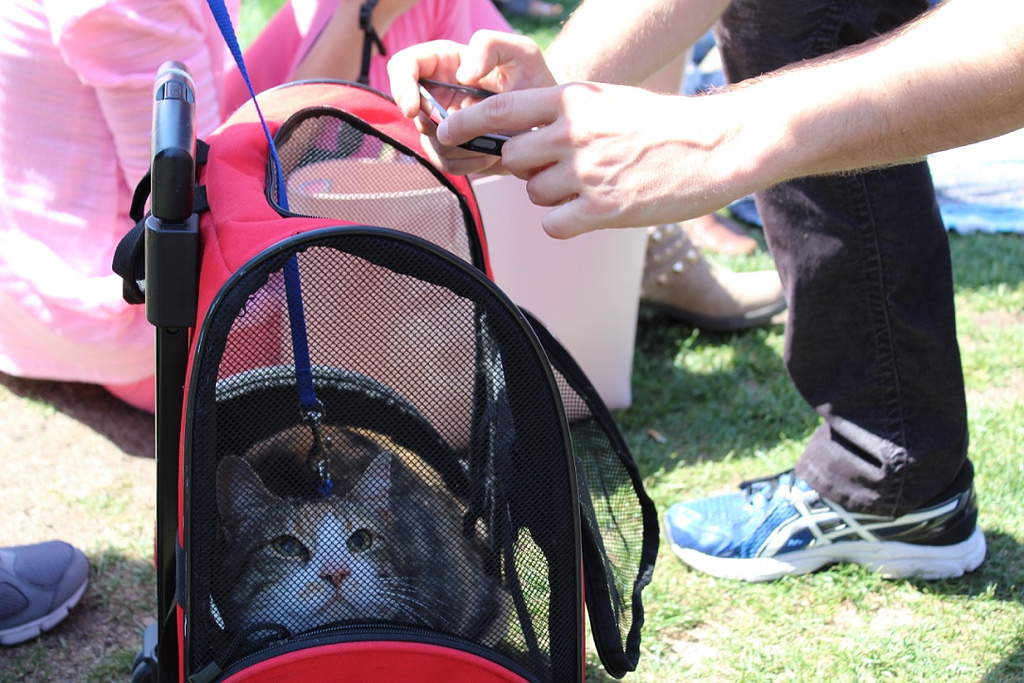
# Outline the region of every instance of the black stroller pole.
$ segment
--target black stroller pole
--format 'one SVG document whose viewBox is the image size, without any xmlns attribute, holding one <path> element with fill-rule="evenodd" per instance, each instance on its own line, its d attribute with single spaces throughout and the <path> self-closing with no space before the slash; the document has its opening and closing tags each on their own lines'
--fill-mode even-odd
<svg viewBox="0 0 1024 683">
<path fill-rule="evenodd" d="M 157 512 L 156 549 L 158 596 L 157 680 L 177 680 L 176 567 L 176 534 L 178 518 L 177 490 L 181 420 L 189 346 L 189 328 L 195 327 L 198 290 L 198 219 L 193 210 L 196 146 L 194 84 L 186 67 L 178 62 L 168 62 L 161 66 L 155 82 L 152 142 L 152 168 L 151 215 L 147 218 L 145 234 L 147 319 L 156 327 L 156 410 L 155 414 L 157 477 Z"/>
</svg>

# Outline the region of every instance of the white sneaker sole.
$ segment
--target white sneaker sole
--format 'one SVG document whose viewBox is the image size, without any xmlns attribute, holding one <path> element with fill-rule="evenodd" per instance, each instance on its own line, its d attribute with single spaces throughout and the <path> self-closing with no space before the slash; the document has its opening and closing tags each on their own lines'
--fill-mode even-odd
<svg viewBox="0 0 1024 683">
<path fill-rule="evenodd" d="M 44 631 L 48 631 L 64 620 L 68 613 L 80 600 L 88 585 L 87 580 L 71 597 L 53 611 L 40 618 L 13 628 L 0 631 L 0 645 L 8 646 L 18 644 L 37 637 Z"/>
<path fill-rule="evenodd" d="M 686 564 L 701 572 L 721 578 L 758 582 L 775 580 L 785 576 L 806 574 L 835 563 L 852 563 L 861 565 L 887 579 L 917 578 L 927 580 L 938 580 L 956 578 L 976 569 L 984 561 L 987 543 L 981 530 L 976 527 L 971 536 L 963 542 L 947 546 L 929 546 L 896 542 L 876 542 L 862 541 L 840 542 L 782 554 L 773 557 L 751 558 L 720 558 L 671 544 L 673 552 Z"/>
</svg>

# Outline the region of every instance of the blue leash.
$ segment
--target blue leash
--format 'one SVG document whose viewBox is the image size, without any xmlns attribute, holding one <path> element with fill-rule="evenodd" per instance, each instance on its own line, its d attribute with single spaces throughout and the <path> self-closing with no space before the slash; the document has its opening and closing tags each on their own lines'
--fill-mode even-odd
<svg viewBox="0 0 1024 683">
<path fill-rule="evenodd" d="M 316 395 L 313 383 L 306 325 L 304 315 L 300 277 L 297 257 L 293 255 L 286 263 L 284 269 L 285 284 L 297 384 L 300 403 L 300 413 L 304 422 L 314 425 L 315 442 L 314 449 L 320 446 L 319 424 L 323 416 L 323 407 Z M 282 209 L 288 210 L 287 194 L 282 165 L 275 144 L 258 103 L 229 14 L 223 0 L 208 0 L 208 4 L 223 37 L 241 73 L 255 107 L 268 143 L 270 157 L 273 164 L 277 183 L 277 202 Z"/>
<path fill-rule="evenodd" d="M 274 143 L 259 105 L 245 65 L 243 55 L 228 12 L 225 5 L 224 0 L 208 0 L 208 4 L 223 37 L 239 69 L 255 107 L 265 135 L 269 145 L 269 152 L 275 169 L 278 191 L 278 205 L 287 211 L 288 205 L 284 181 L 283 168 Z"/>
</svg>

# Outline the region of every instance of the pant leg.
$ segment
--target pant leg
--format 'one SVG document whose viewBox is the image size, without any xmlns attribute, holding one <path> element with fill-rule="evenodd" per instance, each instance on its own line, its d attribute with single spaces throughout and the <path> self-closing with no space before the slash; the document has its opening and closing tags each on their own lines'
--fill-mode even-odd
<svg viewBox="0 0 1024 683">
<path fill-rule="evenodd" d="M 973 473 L 966 455 L 968 439 L 963 378 L 955 329 L 950 252 L 927 165 L 920 163 L 858 174 L 804 179 L 778 185 L 756 196 L 768 242 L 786 291 L 789 313 L 784 354 L 787 369 L 798 390 L 823 418 L 797 465 L 797 472 L 824 496 L 854 510 L 895 516 L 969 486 Z M 864 40 L 910 20 L 929 5 L 923 0 L 735 0 L 716 28 L 726 74 L 731 83 Z"/>
</svg>

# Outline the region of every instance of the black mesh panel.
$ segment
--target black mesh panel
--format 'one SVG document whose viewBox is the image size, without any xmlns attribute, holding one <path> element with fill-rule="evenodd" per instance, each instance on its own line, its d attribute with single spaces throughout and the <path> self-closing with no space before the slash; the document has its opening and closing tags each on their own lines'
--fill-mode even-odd
<svg viewBox="0 0 1024 683">
<path fill-rule="evenodd" d="M 639 660 L 640 636 L 644 615 L 641 593 L 651 580 L 658 548 L 659 531 L 655 506 L 644 489 L 638 468 L 612 418 L 581 370 L 568 353 L 539 322 L 531 318 L 535 330 L 548 354 L 570 423 L 571 442 L 576 461 L 582 525 L 585 592 L 593 639 L 606 670 L 617 677 L 635 669 Z"/>
<path fill-rule="evenodd" d="M 278 136 L 278 150 L 285 173 L 289 211 L 300 215 L 344 220 L 349 222 L 390 228 L 420 237 L 479 267 L 481 258 L 474 231 L 466 228 L 473 224 L 462 196 L 427 162 L 347 113 L 327 108 L 301 111 L 284 124 Z"/>
<path fill-rule="evenodd" d="M 491 657 L 531 680 L 560 681 L 576 679 L 582 658 L 579 518 L 575 474 L 556 385 L 529 326 L 478 272 L 414 239 L 366 228 L 336 228 L 292 238 L 253 260 L 226 284 L 204 322 L 190 382 L 186 451 L 187 668 L 193 673 L 215 663 L 221 670 L 306 644 L 373 638 L 436 639 Z M 300 418 L 296 365 L 282 267 L 297 257 L 311 378 L 322 407 L 315 421 Z"/>
</svg>

